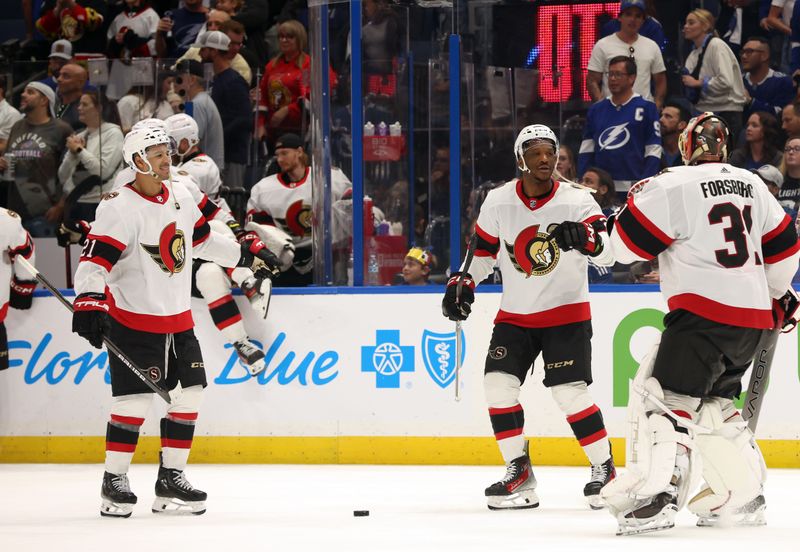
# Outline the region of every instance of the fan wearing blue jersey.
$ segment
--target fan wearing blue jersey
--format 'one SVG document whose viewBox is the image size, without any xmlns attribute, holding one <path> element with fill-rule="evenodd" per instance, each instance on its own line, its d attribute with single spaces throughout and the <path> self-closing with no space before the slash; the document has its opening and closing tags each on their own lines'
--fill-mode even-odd
<svg viewBox="0 0 800 552">
<path fill-rule="evenodd" d="M 578 171 L 581 176 L 589 166 L 596 166 L 609 172 L 613 177 L 616 190 L 622 202 L 633 183 L 655 174 L 659 169 L 662 150 L 658 109 L 654 103 L 643 98 L 633 91 L 637 70 L 633 59 L 626 56 L 616 56 L 609 61 L 607 76 L 611 95 L 593 105 L 589 110 L 578 161 Z"/>
</svg>

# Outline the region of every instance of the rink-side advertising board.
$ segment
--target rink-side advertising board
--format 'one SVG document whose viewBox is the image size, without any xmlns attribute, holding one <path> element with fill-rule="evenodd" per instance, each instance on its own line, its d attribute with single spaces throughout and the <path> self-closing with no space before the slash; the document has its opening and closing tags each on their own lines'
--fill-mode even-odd
<svg viewBox="0 0 800 552">
<path fill-rule="evenodd" d="M 464 323 L 460 402 L 454 401 L 455 364 L 455 324 L 442 317 L 439 293 L 361 294 L 274 295 L 267 321 L 258 319 L 243 297 L 236 297 L 249 334 L 265 351 L 268 368 L 256 378 L 250 377 L 233 350 L 213 324 L 204 302 L 193 299 L 194 328 L 202 347 L 209 384 L 199 416 L 192 462 L 224 463 L 501 464 L 488 416 L 483 392 L 483 368 L 500 294 L 479 292 L 469 320 Z M 36 297 L 32 311 L 8 311 L 9 369 L 0 373 L 0 462 L 102 462 L 105 427 L 111 400 L 107 355 L 71 332 L 70 314 L 52 297 Z M 658 292 L 591 293 L 593 321 L 593 398 L 601 408 L 620 464 L 623 458 L 629 384 L 643 355 L 652 347 L 663 328 L 664 302 Z M 797 331 L 780 338 L 757 435 L 770 467 L 800 467 L 800 429 L 793 407 L 800 390 Z M 541 385 L 544 367 L 539 358 L 522 391 L 521 402 L 527 411 L 525 433 L 532 440 L 531 455 L 540 464 L 583 465 L 586 460 L 549 391 Z M 136 461 L 157 462 L 159 420 L 166 406 L 156 398 L 142 432 Z"/>
</svg>

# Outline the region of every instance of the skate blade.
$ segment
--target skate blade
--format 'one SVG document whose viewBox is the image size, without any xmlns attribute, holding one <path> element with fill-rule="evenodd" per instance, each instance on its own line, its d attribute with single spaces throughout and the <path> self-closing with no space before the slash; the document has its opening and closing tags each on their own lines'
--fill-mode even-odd
<svg viewBox="0 0 800 552">
<path fill-rule="evenodd" d="M 264 359 L 257 361 L 252 364 L 247 365 L 247 368 L 252 377 L 258 376 L 258 375 L 265 370 L 266 364 Z"/>
<path fill-rule="evenodd" d="M 506 496 L 493 496 L 487 497 L 487 507 L 491 510 L 502 510 L 525 509 L 535 508 L 539 506 L 539 498 L 533 490 L 519 492 Z"/>
<path fill-rule="evenodd" d="M 716 515 L 699 517 L 696 526 L 701 527 L 754 527 L 766 525 L 766 519 L 763 511 L 756 512 L 725 517 Z"/>
<path fill-rule="evenodd" d="M 619 526 L 616 535 L 619 536 L 627 536 L 660 531 L 670 529 L 674 527 L 674 519 L 677 512 L 677 507 L 673 505 L 669 505 L 655 516 L 649 519 L 642 519 L 618 517 Z"/>
<path fill-rule="evenodd" d="M 185 515 L 189 514 L 196 515 L 201 515 L 206 512 L 206 508 L 205 501 L 186 502 L 176 498 L 156 497 L 151 508 L 153 513 L 173 515 Z"/>
<path fill-rule="evenodd" d="M 117 503 L 104 499 L 103 499 L 101 507 L 100 514 L 103 517 L 108 517 L 127 518 L 131 516 L 134 504 Z"/>
</svg>

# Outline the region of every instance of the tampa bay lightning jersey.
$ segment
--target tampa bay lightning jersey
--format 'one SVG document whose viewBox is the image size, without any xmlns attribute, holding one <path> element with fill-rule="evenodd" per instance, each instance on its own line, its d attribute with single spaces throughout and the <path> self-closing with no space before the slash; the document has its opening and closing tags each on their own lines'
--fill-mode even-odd
<svg viewBox="0 0 800 552">
<path fill-rule="evenodd" d="M 598 167 L 609 172 L 617 185 L 617 192 L 626 192 L 631 184 L 657 173 L 660 168 L 660 159 L 662 150 L 658 109 L 654 103 L 634 94 L 625 104 L 615 105 L 609 97 L 593 105 L 588 111 L 587 120 L 578 160 L 578 170 L 581 175 L 590 167 Z M 623 190 L 619 188 L 619 181 L 630 182 Z"/>
</svg>

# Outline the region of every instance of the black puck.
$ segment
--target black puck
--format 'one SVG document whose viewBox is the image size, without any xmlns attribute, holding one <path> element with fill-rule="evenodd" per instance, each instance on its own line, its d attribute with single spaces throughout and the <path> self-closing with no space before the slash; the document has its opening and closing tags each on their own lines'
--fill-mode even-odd
<svg viewBox="0 0 800 552">
<path fill-rule="evenodd" d="M 356 510 L 352 512 L 355 517 L 364 517 L 369 516 L 369 511 L 367 510 Z"/>
</svg>

